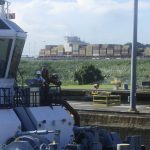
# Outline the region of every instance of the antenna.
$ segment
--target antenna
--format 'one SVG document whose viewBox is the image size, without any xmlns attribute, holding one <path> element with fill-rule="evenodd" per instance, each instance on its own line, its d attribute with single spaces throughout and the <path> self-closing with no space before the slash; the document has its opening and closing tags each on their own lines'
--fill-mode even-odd
<svg viewBox="0 0 150 150">
<path fill-rule="evenodd" d="M 0 0 L 0 16 L 3 18 L 10 19 L 14 19 L 15 18 L 15 14 L 13 12 L 12 14 L 8 12 L 10 11 L 9 10 L 10 2 L 9 2 L 5 0 Z"/>
</svg>

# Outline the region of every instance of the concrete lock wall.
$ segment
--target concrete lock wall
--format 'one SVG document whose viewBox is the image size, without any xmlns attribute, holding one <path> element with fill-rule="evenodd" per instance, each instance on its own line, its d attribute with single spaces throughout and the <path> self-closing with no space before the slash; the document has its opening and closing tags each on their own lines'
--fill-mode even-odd
<svg viewBox="0 0 150 150">
<path fill-rule="evenodd" d="M 142 145 L 145 145 L 148 150 L 150 149 L 150 117 L 148 116 L 138 116 L 133 114 L 132 116 L 128 116 L 127 114 L 123 114 L 103 113 L 92 112 L 92 113 L 83 112 L 79 112 L 81 119 L 81 125 L 94 125 L 99 126 L 102 128 L 104 128 L 110 131 L 118 132 L 123 140 L 125 140 L 125 137 L 133 135 L 138 135 L 142 136 Z"/>
</svg>

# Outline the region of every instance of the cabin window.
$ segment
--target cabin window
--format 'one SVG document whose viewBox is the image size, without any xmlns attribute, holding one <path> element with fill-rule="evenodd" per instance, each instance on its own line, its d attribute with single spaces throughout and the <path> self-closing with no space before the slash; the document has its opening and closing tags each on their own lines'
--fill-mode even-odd
<svg viewBox="0 0 150 150">
<path fill-rule="evenodd" d="M 16 78 L 16 76 L 18 68 L 20 61 L 20 60 L 22 53 L 25 41 L 26 40 L 21 39 L 17 39 L 15 43 L 13 55 L 10 67 L 10 69 L 8 77 L 11 78 Z"/>
<path fill-rule="evenodd" d="M 0 19 L 0 29 L 10 29 L 4 22 Z"/>
<path fill-rule="evenodd" d="M 12 44 L 12 39 L 4 39 L 0 38 L 0 78 L 3 78 L 5 74 L 6 69 L 9 57 L 10 51 Z"/>
</svg>

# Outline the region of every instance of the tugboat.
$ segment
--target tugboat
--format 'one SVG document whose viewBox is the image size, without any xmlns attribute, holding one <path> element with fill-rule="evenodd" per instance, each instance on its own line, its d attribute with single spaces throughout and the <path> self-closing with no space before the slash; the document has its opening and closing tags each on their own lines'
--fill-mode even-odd
<svg viewBox="0 0 150 150">
<path fill-rule="evenodd" d="M 61 93 L 60 82 L 55 81 L 53 86 L 56 90 L 55 96 L 50 96 L 49 91 L 51 91 L 52 87 L 48 87 L 48 93 L 44 91 L 44 87 L 34 86 L 30 84 L 28 87 L 21 87 L 17 85 L 16 78 L 19 64 L 24 45 L 27 35 L 19 26 L 10 20 L 10 15 L 8 11 L 9 2 L 4 0 L 0 0 L 0 6 L 1 10 L 0 19 L 0 150 L 142 150 L 140 140 L 139 142 L 140 137 L 136 138 L 132 137 L 128 137 L 128 140 L 125 142 L 122 141 L 117 133 L 108 131 L 95 126 L 80 126 L 80 119 L 78 113 L 65 101 L 61 99 Z"/>
</svg>

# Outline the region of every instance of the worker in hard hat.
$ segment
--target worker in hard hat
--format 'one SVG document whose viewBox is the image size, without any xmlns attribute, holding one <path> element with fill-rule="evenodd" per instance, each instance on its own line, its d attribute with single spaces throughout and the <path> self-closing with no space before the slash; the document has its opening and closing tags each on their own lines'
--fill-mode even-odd
<svg viewBox="0 0 150 150">
<path fill-rule="evenodd" d="M 36 74 L 36 78 L 35 79 L 36 85 L 41 86 L 43 86 L 45 82 L 44 78 L 41 76 L 41 71 L 37 71 Z"/>
</svg>

